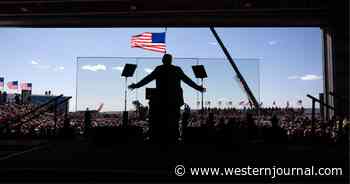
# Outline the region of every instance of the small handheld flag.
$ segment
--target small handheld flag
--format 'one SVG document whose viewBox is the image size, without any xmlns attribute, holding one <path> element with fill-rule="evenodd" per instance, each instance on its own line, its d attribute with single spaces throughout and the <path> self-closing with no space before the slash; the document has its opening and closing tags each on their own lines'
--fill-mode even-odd
<svg viewBox="0 0 350 184">
<path fill-rule="evenodd" d="M 0 88 L 3 88 L 4 86 L 4 78 L 2 77 L 0 77 Z"/>
<path fill-rule="evenodd" d="M 158 33 L 144 32 L 144 33 L 137 35 L 132 36 L 131 41 L 131 47 L 134 48 L 141 48 L 147 50 L 164 53 L 166 53 L 165 34 L 165 32 Z"/>
<path fill-rule="evenodd" d="M 99 112 L 102 110 L 104 103 L 101 103 L 98 107 L 96 111 Z"/>
<path fill-rule="evenodd" d="M 7 85 L 8 89 L 17 90 L 18 88 L 18 81 L 11 81 L 7 83 Z"/>
</svg>

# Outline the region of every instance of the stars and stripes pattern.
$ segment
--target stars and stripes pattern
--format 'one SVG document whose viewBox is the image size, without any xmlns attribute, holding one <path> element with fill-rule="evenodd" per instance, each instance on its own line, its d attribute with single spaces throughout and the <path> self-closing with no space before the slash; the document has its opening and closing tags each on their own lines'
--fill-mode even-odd
<svg viewBox="0 0 350 184">
<path fill-rule="evenodd" d="M 166 53 L 165 34 L 165 32 L 158 33 L 144 32 L 144 33 L 137 35 L 132 36 L 131 41 L 131 47 L 134 48 L 141 48 L 147 50 L 164 53 Z"/>
<path fill-rule="evenodd" d="M 19 89 L 18 88 L 18 81 L 11 81 L 7 83 L 7 85 L 8 89 L 15 90 Z"/>
<path fill-rule="evenodd" d="M 239 102 L 238 105 L 241 106 L 245 107 L 248 106 L 252 106 L 252 104 L 249 100 L 245 101 L 247 100 L 243 100 Z"/>
<path fill-rule="evenodd" d="M 101 111 L 104 105 L 104 103 L 101 103 L 98 107 L 96 111 L 99 112 Z"/>
<path fill-rule="evenodd" d="M 32 83 L 21 83 L 21 90 L 25 90 L 30 91 L 32 90 Z"/>
<path fill-rule="evenodd" d="M 248 100 L 245 104 L 247 106 L 251 106 L 252 105 L 251 101 Z"/>
</svg>

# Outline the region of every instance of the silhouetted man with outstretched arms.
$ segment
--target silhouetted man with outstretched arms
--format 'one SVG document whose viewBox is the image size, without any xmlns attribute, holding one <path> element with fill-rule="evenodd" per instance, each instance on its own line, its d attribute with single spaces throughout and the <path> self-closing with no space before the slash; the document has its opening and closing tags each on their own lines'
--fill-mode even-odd
<svg viewBox="0 0 350 184">
<path fill-rule="evenodd" d="M 205 88 L 198 85 L 194 82 L 184 73 L 180 67 L 172 65 L 172 56 L 169 54 L 165 54 L 162 59 L 163 64 L 156 67 L 153 72 L 148 75 L 136 84 L 132 84 L 128 87 L 131 89 L 139 88 L 147 84 L 153 80 L 156 80 L 156 93 L 155 98 L 152 103 L 153 103 L 151 111 L 152 111 L 151 130 L 151 134 L 153 142 L 164 143 L 175 143 L 177 140 L 179 131 L 178 130 L 179 121 L 180 115 L 180 107 L 184 104 L 182 88 L 181 87 L 181 81 L 185 82 L 186 84 L 199 91 L 205 92 Z"/>
</svg>

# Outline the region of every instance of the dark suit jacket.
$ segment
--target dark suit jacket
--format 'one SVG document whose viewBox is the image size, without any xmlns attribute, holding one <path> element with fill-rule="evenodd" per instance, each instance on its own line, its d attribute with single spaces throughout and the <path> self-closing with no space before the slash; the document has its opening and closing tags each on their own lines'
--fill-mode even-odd
<svg viewBox="0 0 350 184">
<path fill-rule="evenodd" d="M 156 81 L 156 87 L 158 95 L 158 99 L 162 104 L 182 106 L 184 104 L 182 88 L 181 87 L 181 81 L 185 82 L 188 85 L 197 90 L 201 90 L 201 86 L 198 85 L 194 82 L 184 73 L 180 67 L 172 65 L 160 65 L 155 68 L 154 71 L 140 81 L 136 84 L 136 88 L 142 87 L 150 82 L 155 79 Z"/>
</svg>

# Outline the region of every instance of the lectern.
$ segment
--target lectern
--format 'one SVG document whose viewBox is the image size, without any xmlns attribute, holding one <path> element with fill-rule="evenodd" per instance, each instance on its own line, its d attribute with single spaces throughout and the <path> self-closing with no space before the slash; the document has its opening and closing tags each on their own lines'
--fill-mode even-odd
<svg viewBox="0 0 350 184">
<path fill-rule="evenodd" d="M 132 77 L 136 69 L 137 65 L 133 64 L 125 64 L 124 68 L 121 75 L 123 77 L 125 77 L 125 100 L 123 116 L 123 122 L 122 126 L 125 127 L 126 127 L 128 123 L 128 119 L 127 102 L 127 88 L 128 84 L 127 81 L 128 77 Z"/>
<path fill-rule="evenodd" d="M 207 78 L 207 74 L 203 65 L 196 65 L 192 66 L 192 69 L 194 73 L 196 78 L 200 78 L 201 80 L 201 85 L 203 88 L 203 79 L 206 78 Z M 203 100 L 203 90 L 201 93 L 201 106 L 202 110 L 204 109 Z"/>
</svg>

